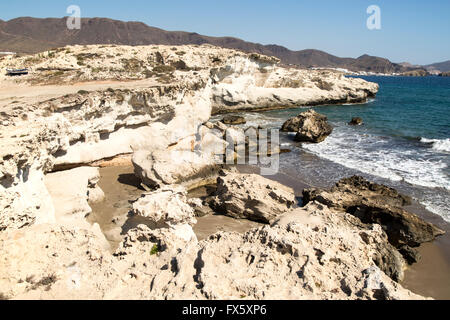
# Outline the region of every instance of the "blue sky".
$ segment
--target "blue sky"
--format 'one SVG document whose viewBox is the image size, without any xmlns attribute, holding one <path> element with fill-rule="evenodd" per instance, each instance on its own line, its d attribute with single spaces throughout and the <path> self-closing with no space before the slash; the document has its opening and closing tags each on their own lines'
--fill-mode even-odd
<svg viewBox="0 0 450 320">
<path fill-rule="evenodd" d="M 364 53 L 384 57 L 396 62 L 406 61 L 418 64 L 427 64 L 450 59 L 450 0 L 324 0 L 320 1 L 284 0 L 273 1 L 263 0 L 215 0 L 129 0 L 125 1 L 87 0 L 18 0 L 10 1 L 2 0 L 0 4 L 0 19 L 7 20 L 21 16 L 46 17 L 62 17 L 66 15 L 66 9 L 70 4 L 80 5 L 83 17 L 103 17 L 131 21 L 141 21 L 153 26 L 169 30 L 180 30 L 215 36 L 234 36 L 249 41 L 265 44 L 279 44 L 294 50 L 313 48 L 323 50 L 341 57 L 358 57 Z M 365 11 L 369 5 L 378 5 L 381 9 L 382 29 L 369 31 L 366 26 L 368 15 Z"/>
</svg>

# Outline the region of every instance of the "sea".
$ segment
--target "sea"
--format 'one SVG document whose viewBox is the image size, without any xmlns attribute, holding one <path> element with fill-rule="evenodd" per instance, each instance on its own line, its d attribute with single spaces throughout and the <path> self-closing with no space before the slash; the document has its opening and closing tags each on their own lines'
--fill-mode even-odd
<svg viewBox="0 0 450 320">
<path fill-rule="evenodd" d="M 429 210 L 450 222 L 450 77 L 401 77 L 379 76 L 360 76 L 365 80 L 378 83 L 381 87 L 376 97 L 363 104 L 317 106 L 312 109 L 327 116 L 334 129 L 332 134 L 324 142 L 317 144 L 298 143 L 294 141 L 294 134 L 280 133 L 281 147 L 292 151 L 280 156 L 280 173 L 301 179 L 304 183 L 318 187 L 330 187 L 341 178 L 357 175 L 393 187 L 403 193 L 411 196 Z M 261 126 L 267 128 L 281 128 L 283 122 L 310 108 L 300 107 L 259 113 L 239 113 L 248 119 L 246 126 Z M 349 121 L 354 117 L 361 117 L 365 123 L 361 126 L 349 126 Z"/>
</svg>

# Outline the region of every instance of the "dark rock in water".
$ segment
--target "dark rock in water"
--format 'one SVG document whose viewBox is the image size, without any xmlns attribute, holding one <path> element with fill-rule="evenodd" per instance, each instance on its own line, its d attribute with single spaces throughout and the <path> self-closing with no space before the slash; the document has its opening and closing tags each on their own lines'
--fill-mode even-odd
<svg viewBox="0 0 450 320">
<path fill-rule="evenodd" d="M 302 113 L 297 116 L 286 121 L 282 127 L 282 132 L 297 132 L 295 140 L 299 142 L 304 142 L 319 143 L 323 141 L 331 134 L 333 130 L 332 126 L 328 122 L 327 117 L 318 113 L 313 110 L 309 110 Z"/>
<path fill-rule="evenodd" d="M 349 213 L 360 219 L 362 223 L 369 224 L 380 224 L 387 235 L 390 243 L 402 253 L 407 261 L 415 261 L 417 255 L 406 247 L 412 248 L 420 246 L 421 243 L 433 241 L 437 236 L 444 234 L 445 232 L 415 215 L 401 208 L 403 206 L 411 203 L 411 198 L 400 194 L 394 189 L 381 185 L 370 182 L 361 177 L 356 176 L 351 178 L 343 179 L 336 184 L 336 186 L 329 190 L 317 189 L 310 189 L 304 190 L 303 197 L 304 204 L 306 204 L 312 201 L 316 201 L 333 208 L 340 209 Z"/>
<path fill-rule="evenodd" d="M 246 124 L 246 120 L 244 117 L 240 116 L 225 116 L 221 122 L 227 125 L 235 125 Z"/>
<path fill-rule="evenodd" d="M 364 123 L 362 118 L 358 117 L 354 117 L 349 123 L 349 125 L 358 126 L 363 125 Z"/>
</svg>

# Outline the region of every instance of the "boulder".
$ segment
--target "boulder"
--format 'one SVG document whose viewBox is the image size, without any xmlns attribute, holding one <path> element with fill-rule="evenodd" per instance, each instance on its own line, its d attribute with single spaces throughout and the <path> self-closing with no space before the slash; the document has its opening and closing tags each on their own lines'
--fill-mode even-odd
<svg viewBox="0 0 450 320">
<path fill-rule="evenodd" d="M 327 122 L 327 117 L 318 113 L 313 110 L 309 110 L 302 113 L 295 117 L 288 120 L 283 124 L 282 131 L 285 132 L 296 132 L 297 134 L 295 138 L 296 141 L 303 142 L 319 143 L 323 141 L 332 133 L 333 129 L 331 125 Z"/>
<path fill-rule="evenodd" d="M 44 180 L 53 202 L 55 209 L 56 222 L 69 222 L 73 220 L 82 220 L 93 211 L 88 204 L 102 201 L 105 197 L 103 192 L 97 184 L 100 178 L 99 168 L 94 167 L 80 167 L 74 169 L 52 173 L 45 176 Z"/>
<path fill-rule="evenodd" d="M 156 188 L 165 185 L 180 184 L 185 186 L 189 189 L 195 188 L 215 181 L 220 165 L 216 164 L 214 158 L 209 155 L 200 154 L 185 150 L 161 150 L 150 152 L 143 150 L 134 152 L 132 162 L 134 166 L 134 171 L 137 177 L 141 179 L 142 183 L 152 188 Z"/>
<path fill-rule="evenodd" d="M 363 125 L 364 123 L 362 118 L 358 117 L 354 117 L 349 123 L 349 125 L 358 126 Z"/>
<path fill-rule="evenodd" d="M 380 224 L 387 235 L 390 243 L 401 252 L 408 261 L 412 262 L 417 259 L 416 255 L 411 248 L 418 247 L 421 243 L 433 241 L 437 236 L 444 234 L 444 232 L 435 226 L 425 221 L 416 215 L 405 210 L 401 207 L 411 203 L 411 198 L 400 194 L 394 189 L 381 185 L 370 182 L 361 177 L 353 177 L 340 180 L 333 189 L 327 190 L 314 188 L 304 190 L 303 195 L 303 200 L 305 204 L 314 201 L 319 202 L 329 207 L 344 211 L 353 215 L 360 219 L 360 221 L 366 224 Z"/>
<path fill-rule="evenodd" d="M 187 193 L 186 189 L 181 186 L 166 186 L 157 190 L 157 191 L 145 194 L 133 204 L 133 210 L 134 214 L 145 218 L 152 223 L 154 228 L 162 228 L 170 225 L 185 224 L 193 225 L 197 222 L 194 217 L 194 209 L 188 204 Z"/>
<path fill-rule="evenodd" d="M 225 150 L 228 144 L 223 138 L 223 132 L 213 127 L 216 125 L 207 122 L 204 126 L 200 126 L 196 134 L 180 140 L 176 143 L 165 148 L 143 148 L 135 150 L 133 154 L 132 161 L 136 176 L 141 179 L 142 183 L 151 188 L 157 188 L 161 186 L 179 184 L 185 186 L 190 190 L 199 187 L 210 184 L 214 184 L 223 163 L 224 159 Z"/>
<path fill-rule="evenodd" d="M 226 173 L 225 175 L 217 179 L 217 186 L 216 195 L 213 201 L 214 208 L 220 212 L 234 218 L 251 220 L 266 223 L 270 223 L 280 215 L 288 211 L 295 206 L 296 201 L 293 189 L 255 174 Z"/>
<path fill-rule="evenodd" d="M 226 124 L 227 125 L 235 125 L 246 124 L 246 120 L 245 118 L 241 116 L 229 115 L 230 116 L 226 116 L 222 119 L 222 123 Z"/>
<path fill-rule="evenodd" d="M 166 186 L 156 191 L 146 194 L 133 204 L 133 210 L 134 214 L 144 218 L 148 221 L 150 227 L 155 229 L 162 228 L 169 228 L 179 237 L 187 241 L 197 239 L 191 227 L 197 223 L 195 217 L 194 208 L 188 202 L 186 189 L 181 186 Z"/>
</svg>

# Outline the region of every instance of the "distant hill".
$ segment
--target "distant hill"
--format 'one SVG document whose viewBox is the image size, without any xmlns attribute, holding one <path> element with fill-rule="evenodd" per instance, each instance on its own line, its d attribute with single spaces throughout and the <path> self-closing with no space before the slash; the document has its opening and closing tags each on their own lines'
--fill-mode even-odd
<svg viewBox="0 0 450 320">
<path fill-rule="evenodd" d="M 66 26 L 66 18 L 49 18 L 43 19 L 27 17 L 23 17 L 5 21 L 0 21 L 0 52 L 5 51 L 23 53 L 35 53 L 68 45 L 107 44 L 138 45 L 161 44 L 165 45 L 202 44 L 210 44 L 222 47 L 242 50 L 248 52 L 255 52 L 280 58 L 283 63 L 297 65 L 303 67 L 326 67 L 343 68 L 355 71 L 364 71 L 382 73 L 399 73 L 408 71 L 412 68 L 393 63 L 386 59 L 372 56 L 364 55 L 356 59 L 337 57 L 322 51 L 312 49 L 297 51 L 292 51 L 284 47 L 276 45 L 264 45 L 245 41 L 237 38 L 227 37 L 211 37 L 193 33 L 178 31 L 166 31 L 158 28 L 152 27 L 140 22 L 126 22 L 104 18 L 82 18 L 82 30 L 68 30 Z"/>
<path fill-rule="evenodd" d="M 433 69 L 438 70 L 442 72 L 449 72 L 450 70 L 450 60 L 447 61 L 438 63 L 436 63 L 425 66 L 428 69 Z"/>
</svg>

